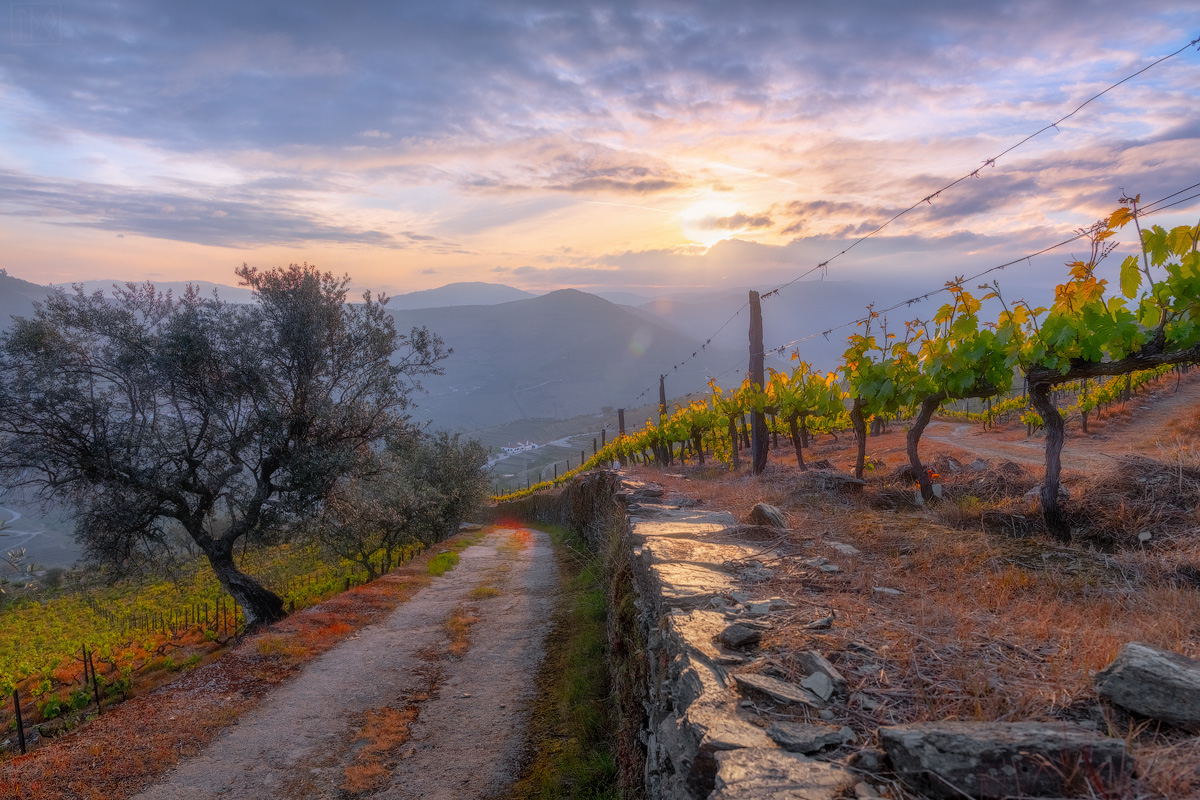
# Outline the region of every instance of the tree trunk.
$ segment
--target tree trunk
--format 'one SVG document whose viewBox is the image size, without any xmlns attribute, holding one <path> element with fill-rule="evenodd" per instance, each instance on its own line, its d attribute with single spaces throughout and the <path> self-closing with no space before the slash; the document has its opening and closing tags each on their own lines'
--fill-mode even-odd
<svg viewBox="0 0 1200 800">
<path fill-rule="evenodd" d="M 861 398 L 855 398 L 850 411 L 850 416 L 857 443 L 857 447 L 855 467 L 855 478 L 862 480 L 865 468 L 865 458 L 867 430 L 862 410 L 864 405 Z"/>
<path fill-rule="evenodd" d="M 250 631 L 262 625 L 280 620 L 286 617 L 283 600 L 277 595 L 264 587 L 252 577 L 243 573 L 236 567 L 232 554 L 231 542 L 229 548 L 223 548 L 219 546 L 204 549 L 217 578 L 223 587 L 243 608 L 246 620 L 246 630 Z"/>
<path fill-rule="evenodd" d="M 917 416 L 907 434 L 907 452 L 910 464 L 916 475 L 923 501 L 927 503 L 933 501 L 935 497 L 929 476 L 920 460 L 918 448 L 920 438 L 936 410 L 946 398 L 946 393 L 938 392 L 923 399 Z"/>
<path fill-rule="evenodd" d="M 801 471 L 806 471 L 807 468 L 804 462 L 802 451 L 803 443 L 803 438 L 798 426 L 798 414 L 792 414 L 788 416 L 788 423 L 795 450 L 797 456 L 798 466 Z"/>
<path fill-rule="evenodd" d="M 704 466 L 704 448 L 702 436 L 702 431 L 693 427 L 692 433 L 694 445 L 694 450 L 697 456 L 698 460 L 700 466 Z"/>
<path fill-rule="evenodd" d="M 1061 453 L 1065 440 L 1064 420 L 1050 397 L 1050 384 L 1030 381 L 1029 394 L 1031 403 L 1042 419 L 1046 433 L 1045 474 L 1041 490 L 1041 503 L 1045 522 L 1050 533 L 1061 542 L 1069 543 L 1071 539 L 1070 529 L 1065 516 L 1059 505 L 1059 493 L 1061 470 Z"/>
<path fill-rule="evenodd" d="M 740 453 L 739 449 L 740 445 L 736 423 L 735 419 L 731 416 L 728 424 L 732 450 L 732 467 L 736 472 L 740 465 Z"/>
</svg>

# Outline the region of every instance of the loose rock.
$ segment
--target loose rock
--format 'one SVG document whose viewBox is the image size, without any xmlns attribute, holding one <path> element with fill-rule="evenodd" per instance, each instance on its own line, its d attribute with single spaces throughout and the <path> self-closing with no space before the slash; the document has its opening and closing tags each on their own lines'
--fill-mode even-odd
<svg viewBox="0 0 1200 800">
<path fill-rule="evenodd" d="M 758 503 L 752 509 L 750 513 L 750 519 L 751 523 L 768 527 L 780 529 L 787 529 L 787 524 L 786 519 L 782 512 L 777 507 L 764 503 Z"/>
<path fill-rule="evenodd" d="M 732 649 L 742 649 L 757 645 L 761 641 L 762 633 L 759 629 L 740 623 L 736 623 L 725 628 L 718 636 L 720 643 Z"/>
<path fill-rule="evenodd" d="M 828 701 L 834 692 L 834 685 L 828 676 L 822 672 L 817 672 L 801 680 L 800 684 L 803 688 L 807 689 L 823 701 Z"/>
<path fill-rule="evenodd" d="M 1111 702 L 1134 713 L 1182 726 L 1200 726 L 1200 662 L 1176 652 L 1161 649 L 1145 643 L 1135 642 L 1125 645 L 1114 661 L 1096 676 L 1097 693 Z"/>
</svg>

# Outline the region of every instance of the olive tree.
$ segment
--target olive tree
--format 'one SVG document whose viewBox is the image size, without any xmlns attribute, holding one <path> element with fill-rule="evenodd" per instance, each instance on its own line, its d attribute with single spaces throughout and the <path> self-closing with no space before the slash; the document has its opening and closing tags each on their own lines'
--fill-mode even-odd
<svg viewBox="0 0 1200 800">
<path fill-rule="evenodd" d="M 370 468 L 370 447 L 403 425 L 405 408 L 420 376 L 439 373 L 437 363 L 448 354 L 441 340 L 422 327 L 400 335 L 383 307 L 387 298 L 364 294 L 360 303 L 346 303 L 348 278 L 296 264 L 264 271 L 244 265 L 236 273 L 257 297 L 254 305 L 232 305 L 189 288 L 178 297 L 156 291 L 151 284 L 120 287 L 111 294 L 56 291 L 0 338 L 0 480 L 38 490 L 44 498 L 63 500 L 76 510 L 75 533 L 90 558 L 126 566 L 157 561 L 169 555 L 171 538 L 180 529 L 207 558 L 221 584 L 244 608 L 250 627 L 283 617 L 283 600 L 237 567 L 233 554 L 239 541 L 271 544 L 291 525 L 318 508 L 340 480 Z"/>
<path fill-rule="evenodd" d="M 400 562 L 403 549 L 437 542 L 456 532 L 462 520 L 480 508 L 488 490 L 487 455 L 480 443 L 442 432 L 430 436 L 414 430 L 390 437 L 386 447 L 371 456 L 376 464 L 372 474 L 341 481 L 325 502 L 322 512 L 305 526 L 313 538 L 332 553 L 364 566 L 370 580 Z"/>
</svg>

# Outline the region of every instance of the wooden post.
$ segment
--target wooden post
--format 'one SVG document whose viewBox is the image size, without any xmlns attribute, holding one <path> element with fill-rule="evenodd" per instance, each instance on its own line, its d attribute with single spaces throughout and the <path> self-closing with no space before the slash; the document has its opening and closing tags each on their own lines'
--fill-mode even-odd
<svg viewBox="0 0 1200 800">
<path fill-rule="evenodd" d="M 600 445 L 603 449 L 606 445 L 606 428 L 603 428 L 600 433 Z"/>
<path fill-rule="evenodd" d="M 557 480 L 558 474 L 558 467 L 556 462 L 554 465 L 554 480 Z"/>
<path fill-rule="evenodd" d="M 749 291 L 750 315 L 749 345 L 750 359 L 749 369 L 751 382 L 762 390 L 765 386 L 765 357 L 763 341 L 763 327 L 760 296 L 757 291 Z M 751 447 L 753 470 L 754 474 L 761 474 L 767 462 L 769 442 L 764 412 L 754 410 L 751 416 Z"/>
<path fill-rule="evenodd" d="M 593 455 L 596 455 L 598 451 L 598 446 L 597 442 L 599 441 L 594 436 L 593 441 Z"/>
<path fill-rule="evenodd" d="M 21 754 L 25 754 L 27 750 L 23 726 L 23 722 L 18 691 L 15 687 L 13 693 L 13 698 L 15 713 L 15 718 L 19 744 Z"/>
<path fill-rule="evenodd" d="M 99 694 L 98 683 L 94 661 L 85 646 L 84 651 L 86 660 L 91 667 L 91 674 L 92 686 L 97 706 L 97 716 L 102 714 L 101 698 Z"/>
<path fill-rule="evenodd" d="M 661 432 L 667 417 L 667 411 L 665 387 L 665 374 L 660 376 L 659 399 L 659 424 Z M 660 465 L 666 466 L 668 459 L 668 451 L 666 441 L 659 443 L 656 448 L 656 459 Z"/>
</svg>

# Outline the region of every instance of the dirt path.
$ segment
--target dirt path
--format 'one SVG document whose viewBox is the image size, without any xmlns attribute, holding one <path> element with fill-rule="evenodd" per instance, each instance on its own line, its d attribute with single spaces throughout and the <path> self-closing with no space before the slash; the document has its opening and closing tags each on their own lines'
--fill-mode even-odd
<svg viewBox="0 0 1200 800">
<path fill-rule="evenodd" d="M 1106 429 L 1099 435 L 1083 435 L 1076 426 L 1069 427 L 1063 451 L 1063 463 L 1080 472 L 1094 472 L 1111 468 L 1116 457 L 1160 442 L 1168 446 L 1173 439 L 1170 429 L 1174 422 L 1183 416 L 1194 416 L 1200 401 L 1200 380 L 1188 378 L 1175 391 L 1173 379 L 1165 387 L 1149 396 L 1135 397 L 1131 404 L 1133 415 L 1130 420 Z M 983 459 L 1007 460 L 1038 469 L 1045 464 L 1045 438 L 1005 438 L 1004 432 L 984 431 L 980 425 L 933 420 L 928 426 L 922 440 L 947 444 L 964 449 Z"/>
<path fill-rule="evenodd" d="M 501 793 L 518 775 L 536 674 L 557 591 L 557 570 L 546 533 L 507 529 L 490 533 L 482 543 L 463 550 L 459 566 L 433 582 L 379 624 L 366 628 L 311 663 L 299 677 L 272 693 L 259 708 L 228 729 L 200 754 L 183 762 L 160 782 L 138 796 L 138 800 L 269 799 L 308 800 L 343 798 L 487 798 Z"/>
</svg>

